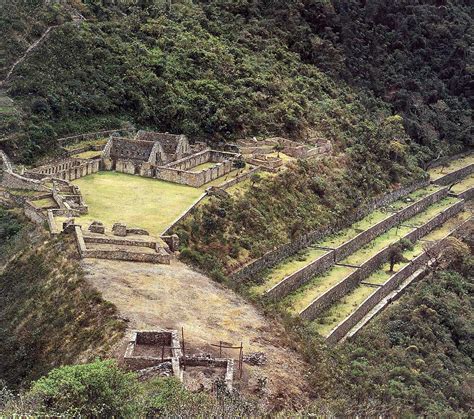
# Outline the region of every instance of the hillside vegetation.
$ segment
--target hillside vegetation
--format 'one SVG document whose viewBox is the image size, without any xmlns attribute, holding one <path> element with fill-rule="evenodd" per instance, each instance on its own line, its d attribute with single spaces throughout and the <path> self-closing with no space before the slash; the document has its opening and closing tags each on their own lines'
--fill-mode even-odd
<svg viewBox="0 0 474 419">
<path fill-rule="evenodd" d="M 439 3 L 415 2 L 410 7 L 403 2 L 380 0 L 363 5 L 356 1 L 307 0 L 298 2 L 213 0 L 192 2 L 185 0 L 173 1 L 171 11 L 164 1 L 145 2 L 143 7 L 122 6 L 121 10 L 89 0 L 83 3 L 73 2 L 89 20 L 79 26 L 67 23 L 54 30 L 43 44 L 14 72 L 8 93 L 21 104 L 26 118 L 18 146 L 24 159 L 31 160 L 54 148 L 53 138 L 63 134 L 118 125 L 126 121 L 207 140 L 227 140 L 246 135 L 283 134 L 302 140 L 312 136 L 329 138 L 344 147 L 366 116 L 370 121 L 377 112 L 401 113 L 407 133 L 417 142 L 416 149 L 420 159 L 429 159 L 440 151 L 452 151 L 469 142 L 469 88 L 468 47 L 472 39 L 467 5 L 460 1 Z M 25 14 L 35 15 L 35 10 L 27 9 L 10 17 L 10 26 L 27 27 Z"/>
<path fill-rule="evenodd" d="M 86 282 L 75 258 L 75 245 L 67 239 L 48 239 L 39 232 L 33 231 L 28 225 L 20 224 L 29 234 L 29 239 L 23 237 L 21 249 L 17 248 L 15 257 L 0 272 L 0 329 L 2 336 L 0 344 L 0 380 L 11 386 L 25 385 L 49 371 L 52 367 L 81 360 L 85 360 L 107 353 L 124 331 L 124 323 L 117 318 L 116 310 L 114 306 L 104 301 L 98 292 L 91 288 Z M 13 233 L 19 230 L 18 221 L 2 211 L 0 215 L 0 225 L 5 227 L 10 240 L 13 240 Z"/>
</svg>

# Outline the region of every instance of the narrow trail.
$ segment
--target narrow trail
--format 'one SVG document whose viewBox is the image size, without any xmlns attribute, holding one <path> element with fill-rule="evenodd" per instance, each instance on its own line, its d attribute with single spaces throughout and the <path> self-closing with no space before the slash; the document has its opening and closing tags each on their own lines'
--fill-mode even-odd
<svg viewBox="0 0 474 419">
<path fill-rule="evenodd" d="M 38 40 L 31 44 L 25 52 L 20 58 L 16 60 L 8 72 L 4 80 L 0 82 L 0 87 L 2 87 L 7 82 L 17 66 L 22 63 L 25 59 L 31 52 L 33 50 L 46 38 L 51 31 L 53 29 L 59 26 L 57 24 L 56 26 L 52 26 L 47 28 L 47 29 Z"/>
</svg>

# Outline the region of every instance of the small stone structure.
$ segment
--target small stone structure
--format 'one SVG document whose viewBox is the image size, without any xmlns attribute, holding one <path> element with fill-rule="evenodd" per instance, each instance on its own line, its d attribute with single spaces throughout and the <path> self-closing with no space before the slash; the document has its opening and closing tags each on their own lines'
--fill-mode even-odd
<svg viewBox="0 0 474 419">
<path fill-rule="evenodd" d="M 98 172 L 100 167 L 100 160 L 89 160 L 74 158 L 67 158 L 45 165 L 38 167 L 26 172 L 26 174 L 31 176 L 40 175 L 41 178 L 53 178 L 71 181 Z"/>
<path fill-rule="evenodd" d="M 127 228 L 125 224 L 121 223 L 115 223 L 112 228 L 112 231 L 115 236 L 118 236 L 123 237 L 127 236 Z"/>
<path fill-rule="evenodd" d="M 217 151 L 215 150 L 207 149 L 195 154 L 160 167 L 156 168 L 156 178 L 163 180 L 195 187 L 199 187 L 227 174 L 233 170 L 233 161 L 239 156 L 234 153 Z M 201 170 L 194 170 L 192 169 L 204 163 L 216 163 L 212 166 Z"/>
<path fill-rule="evenodd" d="M 254 154 L 250 157 L 246 158 L 246 162 L 253 165 L 258 166 L 267 171 L 271 172 L 275 172 L 279 170 L 283 165 L 283 160 L 278 157 L 269 156 L 264 154 Z"/>
<path fill-rule="evenodd" d="M 232 161 L 236 158 L 237 154 L 217 151 L 206 148 L 200 142 L 192 146 L 184 135 L 176 135 L 165 133 L 139 131 L 134 138 L 111 137 L 102 154 L 102 170 L 110 170 L 147 177 L 151 177 L 176 183 L 199 187 L 232 171 L 233 167 Z M 204 163 L 217 163 L 212 167 L 196 171 L 191 170 Z"/>
<path fill-rule="evenodd" d="M 241 153 L 244 155 L 254 155 L 269 154 L 275 151 L 277 147 L 286 155 L 299 159 L 306 159 L 330 153 L 332 150 L 332 143 L 327 140 L 314 138 L 309 140 L 306 144 L 279 137 L 274 137 L 258 140 L 256 138 L 250 139 L 242 139 L 237 142 Z"/>
<path fill-rule="evenodd" d="M 131 370 L 138 370 L 140 376 L 149 376 L 155 373 L 159 373 L 163 369 L 168 369 L 170 363 L 173 375 L 181 381 L 184 379 L 184 369 L 188 370 L 194 367 L 204 367 L 224 370 L 224 381 L 228 391 L 232 391 L 233 386 L 234 364 L 234 360 L 226 358 L 217 358 L 209 356 L 195 355 L 188 356 L 183 354 L 183 349 L 176 330 L 154 330 L 150 331 L 133 331 L 131 337 L 124 354 L 124 363 Z"/>
<path fill-rule="evenodd" d="M 88 228 L 89 231 L 93 233 L 100 234 L 105 234 L 105 228 L 102 222 L 98 221 L 93 221 Z"/>
</svg>

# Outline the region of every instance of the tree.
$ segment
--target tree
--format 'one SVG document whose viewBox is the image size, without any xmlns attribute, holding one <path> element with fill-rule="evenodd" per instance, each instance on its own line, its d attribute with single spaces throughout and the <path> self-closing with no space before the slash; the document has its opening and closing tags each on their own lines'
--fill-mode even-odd
<svg viewBox="0 0 474 419">
<path fill-rule="evenodd" d="M 277 157 L 280 158 L 280 152 L 284 150 L 284 145 L 280 142 L 282 141 L 278 141 L 276 145 L 272 148 L 277 152 Z"/>
<path fill-rule="evenodd" d="M 390 267 L 389 272 L 394 272 L 394 266 L 399 263 L 408 262 L 408 259 L 404 257 L 403 252 L 407 249 L 412 249 L 413 247 L 412 243 L 408 240 L 403 239 L 389 247 L 389 257 Z"/>
</svg>

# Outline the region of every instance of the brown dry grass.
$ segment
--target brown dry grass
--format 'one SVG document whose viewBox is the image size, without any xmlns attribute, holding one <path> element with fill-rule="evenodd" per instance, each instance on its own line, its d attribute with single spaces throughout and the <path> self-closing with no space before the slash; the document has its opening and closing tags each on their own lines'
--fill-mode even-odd
<svg viewBox="0 0 474 419">
<path fill-rule="evenodd" d="M 261 351 L 266 353 L 268 360 L 266 366 L 256 367 L 246 365 L 242 388 L 243 394 L 253 394 L 258 378 L 263 376 L 268 378 L 267 394 L 261 398 L 262 402 L 273 407 L 290 407 L 299 408 L 307 403 L 310 390 L 304 379 L 307 366 L 291 346 L 282 326 L 265 318 L 258 310 L 233 292 L 219 285 L 181 263 L 173 261 L 171 266 L 99 260 L 88 260 L 83 262 L 87 278 L 102 294 L 104 298 L 114 304 L 122 315 L 129 320 L 129 329 L 184 328 L 187 352 L 192 353 L 212 352 L 216 350 L 209 344 L 221 341 L 234 344 L 243 343 L 245 352 Z M 230 351 L 225 355 L 238 358 L 238 351 Z M 116 356 L 123 356 L 122 352 Z"/>
</svg>

